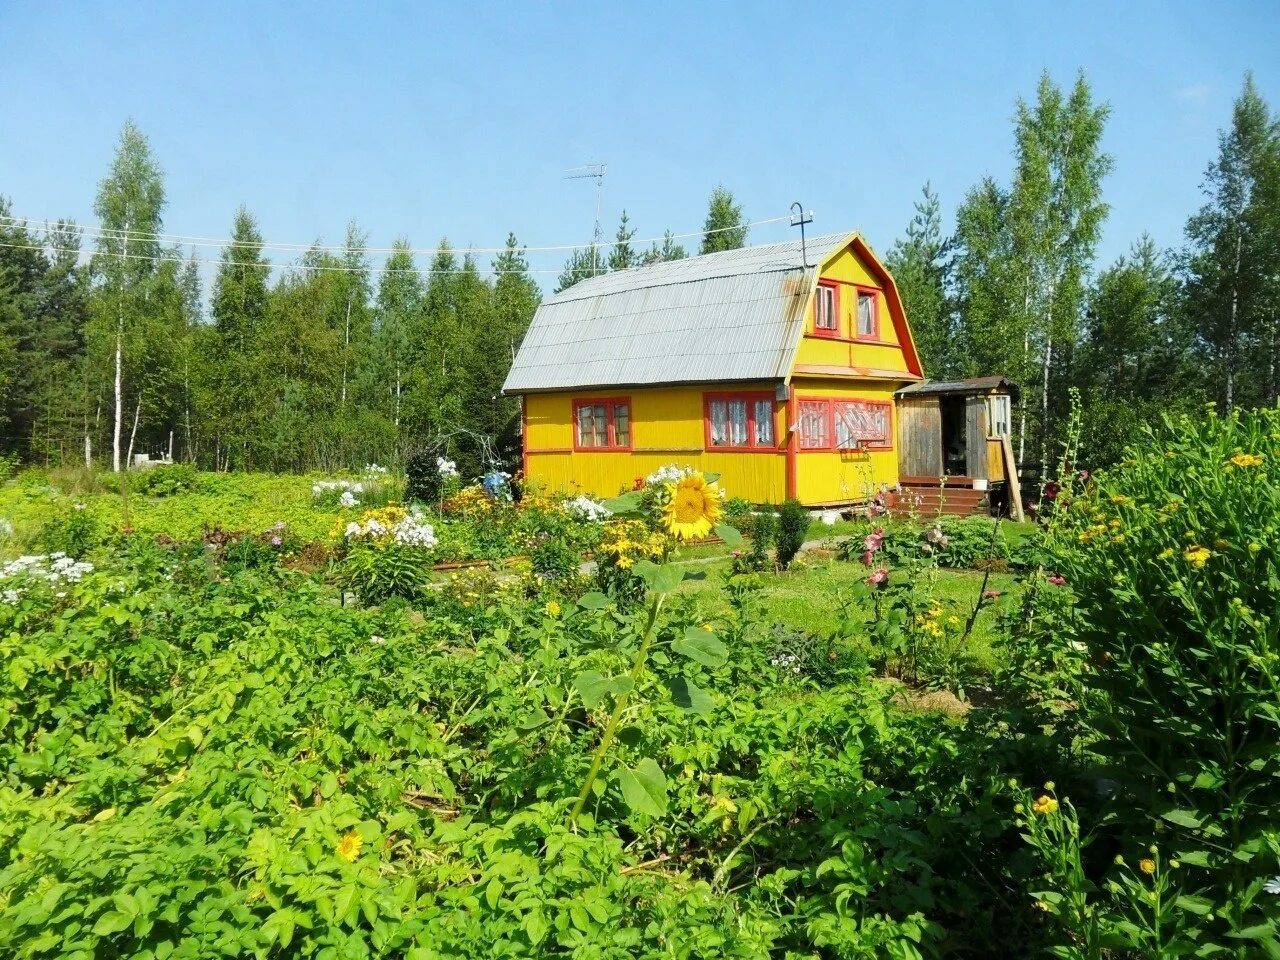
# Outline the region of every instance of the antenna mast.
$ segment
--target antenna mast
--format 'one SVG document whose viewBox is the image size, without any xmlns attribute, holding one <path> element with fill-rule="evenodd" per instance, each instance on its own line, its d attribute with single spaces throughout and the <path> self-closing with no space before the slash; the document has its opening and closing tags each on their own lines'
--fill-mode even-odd
<svg viewBox="0 0 1280 960">
<path fill-rule="evenodd" d="M 801 203 L 797 201 L 791 205 L 791 227 L 800 226 L 802 249 L 802 267 L 808 269 L 806 240 L 805 235 L 805 226 L 813 221 L 813 215 L 811 211 L 806 214 Z"/>
<path fill-rule="evenodd" d="M 604 178 L 607 168 L 607 164 L 598 164 L 592 163 L 571 169 L 565 174 L 565 179 L 596 179 L 596 204 L 593 239 L 598 244 L 602 239 L 602 235 L 600 219 L 601 205 Z"/>
</svg>

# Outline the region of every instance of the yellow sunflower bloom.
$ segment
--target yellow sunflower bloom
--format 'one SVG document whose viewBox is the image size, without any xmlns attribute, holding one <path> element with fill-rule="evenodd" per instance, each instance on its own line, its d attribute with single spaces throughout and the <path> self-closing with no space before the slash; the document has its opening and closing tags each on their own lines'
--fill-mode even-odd
<svg viewBox="0 0 1280 960">
<path fill-rule="evenodd" d="M 363 844 L 363 838 L 356 830 L 352 829 L 345 834 L 338 843 L 335 849 L 337 856 L 349 862 L 353 862 L 359 857 Z"/>
<path fill-rule="evenodd" d="M 719 518 L 721 510 L 719 496 L 716 490 L 707 484 L 702 474 L 692 473 L 684 476 L 677 482 L 668 486 L 670 496 L 663 513 L 663 523 L 668 532 L 680 540 L 704 539 L 711 531 Z"/>
<path fill-rule="evenodd" d="M 1156 871 L 1156 863 L 1151 858 L 1145 858 L 1140 860 L 1139 867 L 1142 873 L 1149 875 L 1153 875 Z"/>
</svg>

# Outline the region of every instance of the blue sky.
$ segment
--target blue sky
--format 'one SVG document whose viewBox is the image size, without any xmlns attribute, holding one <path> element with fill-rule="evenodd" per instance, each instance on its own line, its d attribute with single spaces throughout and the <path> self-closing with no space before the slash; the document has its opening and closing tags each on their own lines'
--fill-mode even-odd
<svg viewBox="0 0 1280 960">
<path fill-rule="evenodd" d="M 860 228 L 882 253 L 901 234 L 926 179 L 940 193 L 947 222 L 964 192 L 985 174 L 1008 179 L 1014 98 L 1031 95 L 1044 67 L 1065 85 L 1081 66 L 1113 112 L 1104 143 L 1116 162 L 1105 191 L 1112 208 L 1099 255 L 1106 262 L 1146 230 L 1163 244 L 1178 244 L 1186 217 L 1200 202 L 1199 183 L 1248 67 L 1273 106 L 1280 109 L 1280 2 L 995 2 L 982 11 L 961 3 L 373 4 L 42 4 L 0 0 L 0 185 L 20 216 L 92 219 L 93 197 L 126 116 L 142 126 L 167 174 L 167 232 L 225 237 L 236 205 L 246 202 L 270 241 L 336 243 L 353 216 L 379 247 L 402 235 L 425 248 L 446 234 L 456 245 L 495 246 L 512 230 L 531 246 L 581 242 L 591 235 L 595 192 L 588 182 L 563 179 L 566 169 L 591 161 L 608 162 L 602 218 L 610 235 L 624 206 L 642 237 L 699 229 L 710 190 L 721 181 L 737 194 L 751 220 L 781 216 L 797 198 L 814 211 L 816 232 Z M 755 229 L 752 243 L 783 239 L 791 232 L 782 224 Z M 538 254 L 534 268 L 558 271 L 563 254 Z"/>
</svg>

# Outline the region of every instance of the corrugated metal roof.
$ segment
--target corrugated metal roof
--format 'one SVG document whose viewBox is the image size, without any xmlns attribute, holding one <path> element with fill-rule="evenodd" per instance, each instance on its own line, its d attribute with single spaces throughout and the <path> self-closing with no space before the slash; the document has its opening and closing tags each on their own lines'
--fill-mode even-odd
<svg viewBox="0 0 1280 960">
<path fill-rule="evenodd" d="M 897 396 L 908 395 L 960 394 L 969 393 L 984 392 L 1001 388 L 1007 388 L 1014 393 L 1018 392 L 1018 386 L 1001 374 L 982 377 L 947 381 L 925 381 L 902 388 L 895 392 Z"/>
<path fill-rule="evenodd" d="M 788 374 L 802 331 L 806 307 L 816 279 L 817 264 L 853 239 L 853 234 L 837 234 L 808 239 L 806 249 L 810 269 L 802 269 L 800 241 L 745 248 L 620 271 L 585 280 L 540 304 L 504 386 L 505 393 L 577 388 L 782 379 Z"/>
</svg>

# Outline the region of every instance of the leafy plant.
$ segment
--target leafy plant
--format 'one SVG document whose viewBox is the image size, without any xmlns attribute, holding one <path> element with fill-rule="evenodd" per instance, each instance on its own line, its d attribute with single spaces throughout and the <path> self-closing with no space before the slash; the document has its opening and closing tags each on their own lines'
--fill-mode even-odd
<svg viewBox="0 0 1280 960">
<path fill-rule="evenodd" d="M 344 589 L 354 592 L 361 603 L 366 606 L 380 604 L 394 598 L 412 601 L 418 597 L 426 585 L 428 568 L 423 551 L 418 548 L 395 544 L 374 544 L 356 541 L 338 566 L 338 579 Z"/>
<path fill-rule="evenodd" d="M 777 560 L 779 567 L 785 570 L 800 551 L 803 545 L 812 522 L 812 518 L 809 512 L 799 501 L 793 499 L 784 502 L 779 511 L 776 539 L 777 549 Z"/>
</svg>

